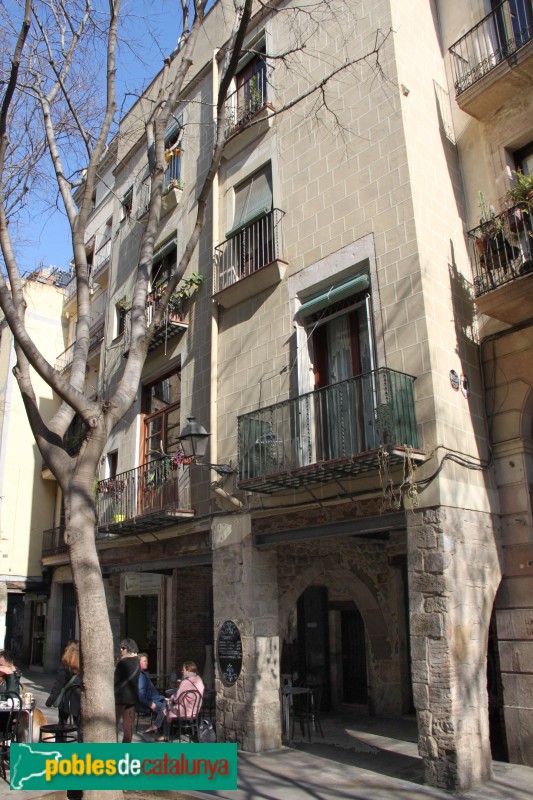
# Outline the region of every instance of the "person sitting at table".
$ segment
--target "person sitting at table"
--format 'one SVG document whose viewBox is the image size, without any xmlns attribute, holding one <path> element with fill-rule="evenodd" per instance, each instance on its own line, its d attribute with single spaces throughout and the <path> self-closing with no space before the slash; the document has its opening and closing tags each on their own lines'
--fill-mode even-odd
<svg viewBox="0 0 533 800">
<path fill-rule="evenodd" d="M 153 684 L 148 673 L 148 655 L 145 653 L 138 653 L 140 670 L 139 677 L 139 707 L 143 710 L 148 709 L 156 714 L 154 723 L 144 732 L 148 734 L 155 733 L 162 727 L 164 720 L 166 705 L 166 700 L 156 688 Z"/>
<path fill-rule="evenodd" d="M 4 649 L 0 651 L 0 694 L 4 694 L 10 692 L 20 694 L 20 680 L 21 674 L 14 664 L 14 654 L 10 651 Z"/>
<path fill-rule="evenodd" d="M 195 662 L 191 661 L 185 661 L 181 671 L 181 679 L 177 691 L 170 697 L 167 710 L 165 715 L 164 732 L 164 736 L 159 740 L 166 741 L 168 737 L 171 720 L 179 717 L 187 719 L 193 716 L 195 698 L 192 696 L 184 696 L 180 703 L 180 699 L 187 691 L 196 690 L 203 699 L 205 688 L 202 678 L 198 675 L 198 668 Z M 199 708 L 195 710 L 199 712 Z"/>
</svg>

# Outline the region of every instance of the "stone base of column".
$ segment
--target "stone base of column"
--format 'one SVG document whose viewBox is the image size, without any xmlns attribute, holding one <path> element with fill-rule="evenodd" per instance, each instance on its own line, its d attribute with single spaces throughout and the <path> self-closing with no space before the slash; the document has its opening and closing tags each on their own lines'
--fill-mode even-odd
<svg viewBox="0 0 533 800">
<path fill-rule="evenodd" d="M 488 717 L 487 676 L 487 640 L 493 601 L 501 574 L 496 542 L 495 519 L 489 514 L 442 507 L 423 511 L 408 517 L 410 625 L 413 695 L 419 723 L 419 750 L 424 762 L 426 781 L 431 785 L 453 791 L 463 792 L 491 778 L 492 770 Z"/>
</svg>

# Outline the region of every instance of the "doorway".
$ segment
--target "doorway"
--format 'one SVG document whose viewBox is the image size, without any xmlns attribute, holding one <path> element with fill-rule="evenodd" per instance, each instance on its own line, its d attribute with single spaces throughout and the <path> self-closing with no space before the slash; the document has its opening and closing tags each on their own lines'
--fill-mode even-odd
<svg viewBox="0 0 533 800">
<path fill-rule="evenodd" d="M 134 639 L 138 646 L 140 652 L 148 653 L 150 671 L 155 672 L 159 671 L 158 658 L 158 595 L 125 596 L 125 637 Z"/>
<path fill-rule="evenodd" d="M 342 692 L 342 699 L 344 703 L 357 704 L 368 704 L 368 698 L 365 630 L 363 618 L 356 607 L 341 612 Z"/>
</svg>

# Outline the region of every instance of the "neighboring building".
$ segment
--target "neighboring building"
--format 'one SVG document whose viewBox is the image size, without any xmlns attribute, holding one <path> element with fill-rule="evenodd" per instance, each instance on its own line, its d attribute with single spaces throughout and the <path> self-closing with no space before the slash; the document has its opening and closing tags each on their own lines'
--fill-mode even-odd
<svg viewBox="0 0 533 800">
<path fill-rule="evenodd" d="M 243 646 L 242 671 L 236 680 L 216 669 L 218 732 L 252 752 L 280 746 L 280 683 L 294 674 L 323 687 L 323 708 L 354 708 L 390 717 L 417 710 L 420 750 L 429 783 L 461 791 L 490 776 L 492 749 L 508 747 L 510 760 L 533 765 L 527 654 L 531 646 L 531 427 L 533 400 L 528 364 L 532 289 L 530 215 L 525 213 L 497 268 L 480 256 L 478 191 L 495 210 L 511 181 L 510 163 L 528 167 L 533 132 L 530 79 L 532 25 L 503 50 L 474 64 L 471 58 L 520 11 L 531 21 L 531 4 L 506 0 L 483 24 L 484 5 L 411 0 L 410 4 L 379 2 L 361 16 L 350 38 L 350 56 L 364 55 L 377 27 L 392 31 L 379 56 L 390 82 L 374 81 L 364 69 L 346 72 L 330 98 L 348 137 L 313 122 L 314 96 L 284 115 L 273 114 L 302 90 L 301 76 L 318 83 L 326 68 L 316 53 L 338 54 L 345 42 L 337 20 L 324 21 L 293 69 L 270 56 L 292 50 L 295 27 L 267 9 L 254 16 L 227 110 L 226 154 L 213 188 L 207 223 L 188 271 L 204 276 L 203 286 L 189 299 L 177 298 L 148 354 L 137 402 L 109 440 L 97 486 L 101 561 L 115 636 L 131 635 L 151 657 L 151 670 L 170 674 L 184 658 L 195 658 L 209 673 L 220 632 L 230 620 L 239 628 Z M 105 283 L 95 276 L 101 292 L 105 342 L 94 365 L 94 392 L 103 396 L 116 379 L 129 347 L 129 303 L 148 195 L 143 123 L 162 78 L 158 77 L 124 119 L 106 159 L 87 244 L 99 253 L 98 231 L 110 250 Z M 212 52 L 231 32 L 220 2 L 209 13 L 194 56 L 195 74 L 167 132 L 167 178 L 147 306 L 148 316 L 193 227 L 197 193 L 212 151 L 211 103 L 219 65 Z M 53 570 L 48 658 L 56 659 L 74 613 L 59 518 L 46 542 L 42 561 Z M 211 432 L 208 457 L 184 462 L 180 436 L 190 416 Z M 451 43 L 468 30 L 464 52 Z M 469 75 L 449 79 L 457 62 Z M 456 79 L 459 95 L 447 91 Z"/>
<path fill-rule="evenodd" d="M 17 361 L 11 331 L 3 318 L 0 324 L 0 382 L 1 392 L 0 417 L 0 642 L 14 653 L 18 662 L 42 667 L 44 662 L 47 601 L 49 582 L 43 571 L 41 556 L 43 532 L 53 514 L 55 499 L 53 487 L 41 478 L 42 460 L 31 431 L 20 391 L 13 370 Z M 64 338 L 61 323 L 64 274 L 51 268 L 38 270 L 23 280 L 23 293 L 27 305 L 25 317 L 28 334 L 42 346 L 43 354 L 52 364 Z M 48 415 L 57 404 L 52 391 L 32 369 L 32 381 L 40 411 Z"/>
</svg>

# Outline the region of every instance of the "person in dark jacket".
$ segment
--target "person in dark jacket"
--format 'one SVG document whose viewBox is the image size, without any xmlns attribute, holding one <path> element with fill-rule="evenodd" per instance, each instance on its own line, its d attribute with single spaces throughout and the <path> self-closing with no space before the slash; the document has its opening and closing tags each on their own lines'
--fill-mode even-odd
<svg viewBox="0 0 533 800">
<path fill-rule="evenodd" d="M 128 638 L 121 641 L 120 656 L 115 668 L 114 679 L 115 702 L 117 733 L 118 739 L 118 726 L 121 718 L 123 722 L 123 743 L 128 743 L 132 741 L 136 710 L 136 706 L 139 702 L 139 675 L 140 669 L 138 655 L 138 646 L 134 640 Z"/>
<path fill-rule="evenodd" d="M 0 650 L 0 694 L 4 694 L 10 692 L 20 694 L 20 680 L 21 674 L 14 664 L 14 656 L 12 652 L 8 650 Z"/>
<path fill-rule="evenodd" d="M 80 671 L 80 652 L 78 640 L 70 640 L 65 647 L 52 689 L 45 703 L 46 707 L 51 708 L 63 688 L 67 687 L 62 703 L 58 706 L 58 718 L 60 723 L 66 723 L 71 715 L 75 724 L 80 725 L 80 694 L 81 690 Z M 82 800 L 83 796 L 82 790 L 67 790 L 67 800 Z M 78 740 L 81 741 L 81 733 L 78 731 Z"/>
<path fill-rule="evenodd" d="M 56 677 L 50 693 L 45 703 L 46 707 L 51 708 L 59 695 L 61 690 L 68 685 L 80 687 L 80 661 L 79 644 L 78 640 L 72 640 L 66 645 Z M 59 723 L 67 722 L 70 715 L 73 717 L 75 723 L 79 725 L 80 703 L 80 690 L 74 689 L 65 693 L 64 702 L 58 708 Z"/>
<path fill-rule="evenodd" d="M 166 700 L 156 688 L 153 684 L 148 673 L 148 655 L 145 653 L 139 653 L 139 663 L 140 667 L 139 680 L 139 699 L 141 708 L 150 710 L 156 714 L 154 724 L 147 729 L 144 733 L 155 733 L 162 727 L 164 720 L 164 712 L 166 708 Z"/>
</svg>

